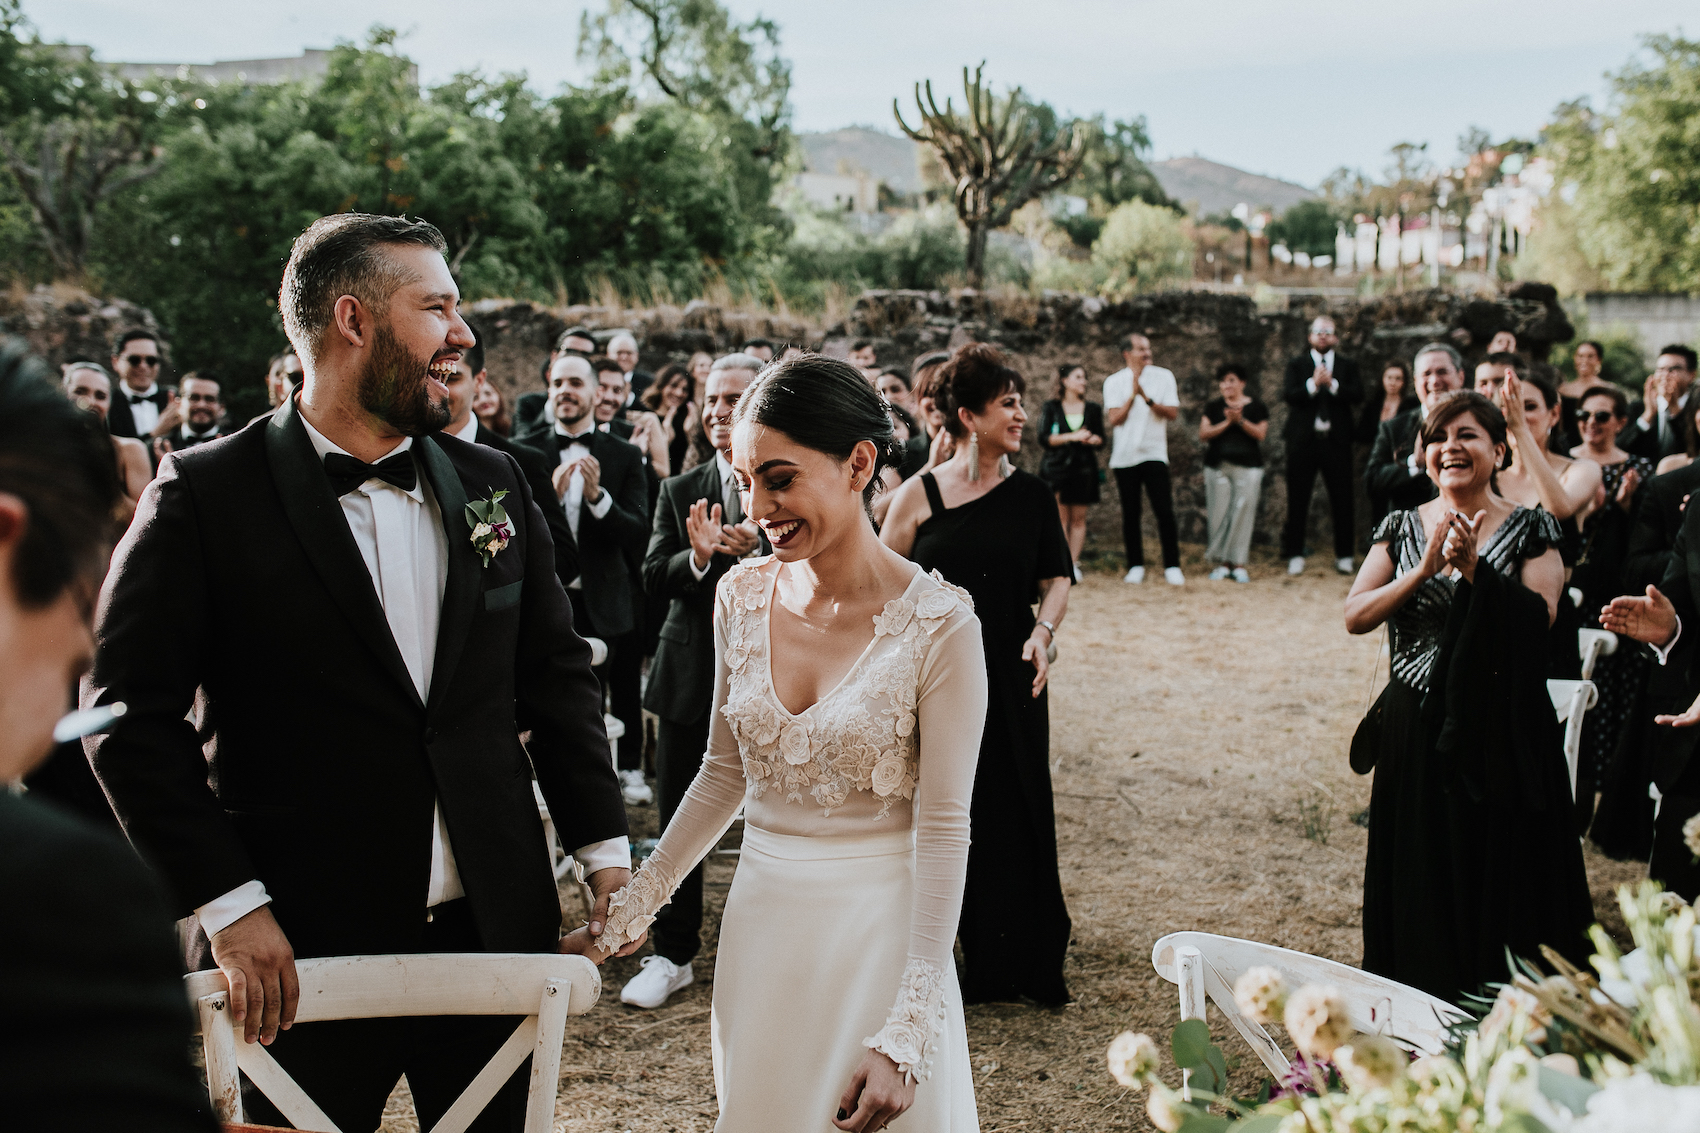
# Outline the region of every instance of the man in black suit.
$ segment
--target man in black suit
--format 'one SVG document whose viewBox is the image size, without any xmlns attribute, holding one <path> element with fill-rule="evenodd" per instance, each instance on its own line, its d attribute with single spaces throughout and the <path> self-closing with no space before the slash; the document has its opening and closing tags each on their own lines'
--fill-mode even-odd
<svg viewBox="0 0 1700 1133">
<path fill-rule="evenodd" d="M 512 457 L 526 479 L 534 500 L 539 501 L 553 543 L 555 575 L 565 586 L 578 576 L 577 549 L 562 509 L 547 505 L 554 495 L 549 463 L 541 450 L 504 438 L 485 427 L 472 412 L 472 403 L 479 389 L 488 379 L 484 359 L 484 348 L 481 340 L 464 350 L 453 371 L 446 379 L 451 419 L 441 432 L 466 442 L 480 444 L 503 452 Z M 469 326 L 477 336 L 480 329 L 469 322 Z"/>
<path fill-rule="evenodd" d="M 181 415 L 181 424 L 175 429 L 153 439 L 153 456 L 156 461 L 171 451 L 179 451 L 222 437 L 220 422 L 225 414 L 221 399 L 221 380 L 214 371 L 196 371 L 185 375 L 179 384 L 178 405 Z"/>
<path fill-rule="evenodd" d="M 294 956 L 475 951 L 584 951 L 604 923 L 607 896 L 631 877 L 624 810 L 610 765 L 589 649 L 573 629 L 544 520 L 521 471 L 509 455 L 435 434 L 450 419 L 443 380 L 474 339 L 457 312 L 458 295 L 435 227 L 404 218 L 343 214 L 318 219 L 297 239 L 284 273 L 279 309 L 304 366 L 302 389 L 270 417 L 222 440 L 167 457 L 114 559 L 98 612 L 96 667 L 83 695 L 85 707 L 123 700 L 130 710 L 89 748 L 96 772 L 133 843 L 167 881 L 179 915 L 197 915 L 191 947 L 198 968 L 214 962 L 230 979 L 234 1013 L 342 1129 L 373 1128 L 399 1075 L 407 1074 L 423 1126 L 434 1124 L 506 1037 L 500 1018 L 325 1021 L 289 1031 L 298 995 Z M 531 784 L 534 773 L 554 820 L 600 898 L 587 929 L 560 940 L 561 910 Z M 185 718 L 196 705 L 212 720 L 213 738 L 203 745 Z M 507 1084 L 503 1105 L 523 1104 L 524 1070 Z M 473 1128 L 503 1128 L 502 1106 L 492 1106 Z"/>
<path fill-rule="evenodd" d="M 1283 399 L 1289 407 L 1285 433 L 1286 447 L 1287 517 L 1283 532 L 1281 554 L 1289 560 L 1289 575 L 1304 573 L 1304 547 L 1311 495 L 1320 472 L 1330 504 L 1337 572 L 1352 574 L 1354 501 L 1352 479 L 1353 407 L 1363 400 L 1362 380 L 1356 362 L 1337 353 L 1337 336 L 1333 319 L 1321 315 L 1309 326 L 1309 350 L 1287 363 L 1283 385 Z"/>
<path fill-rule="evenodd" d="M 606 356 L 590 358 L 597 380 L 597 399 L 593 413 L 597 429 L 630 442 L 634 431 L 633 421 L 628 417 L 630 389 L 626 373 L 619 362 Z"/>
<path fill-rule="evenodd" d="M 1458 351 L 1447 343 L 1432 342 L 1419 349 L 1413 364 L 1418 405 L 1380 424 L 1364 476 L 1376 519 L 1390 511 L 1414 509 L 1437 495 L 1437 488 L 1429 479 L 1415 441 L 1430 406 L 1441 396 L 1463 388 L 1463 363 Z"/>
<path fill-rule="evenodd" d="M 555 495 L 570 524 L 578 551 L 580 575 L 568 588 L 577 626 L 607 643 L 610 656 L 598 672 L 611 695 L 610 709 L 629 729 L 619 744 L 619 772 L 626 801 L 639 805 L 654 800 L 641 772 L 642 717 L 638 691 L 615 685 L 615 672 L 625 650 L 628 662 L 640 628 L 641 593 L 636 570 L 649 529 L 648 487 L 639 449 L 610 433 L 597 430 L 595 416 L 599 388 L 591 361 L 577 354 L 565 354 L 556 359 L 550 378 L 552 424 L 520 440 L 558 454 L 552 475 Z"/>
<path fill-rule="evenodd" d="M 161 345 L 152 332 L 139 328 L 131 328 L 120 333 L 116 338 L 111 357 L 112 372 L 118 377 L 107 418 L 109 430 L 115 436 L 139 439 L 151 447 L 151 437 L 167 434 L 181 423 L 180 413 L 175 407 L 176 390 L 158 382 L 163 373 L 164 361 Z"/>
<path fill-rule="evenodd" d="M 1691 495 L 1700 492 L 1700 460 L 1678 469 L 1652 477 L 1640 488 L 1624 566 L 1624 583 L 1631 593 L 1643 593 L 1646 586 L 1661 584 L 1675 556 L 1674 550 Z"/>
<path fill-rule="evenodd" d="M 1660 792 L 1648 876 L 1692 902 L 1700 898 L 1700 864 L 1685 843 L 1683 826 L 1700 811 L 1700 761 L 1693 758 L 1700 737 L 1700 560 L 1700 509 L 1686 508 L 1662 582 L 1646 586 L 1642 594 L 1617 597 L 1600 613 L 1601 627 L 1652 646 L 1657 662 L 1649 675 L 1645 709 L 1654 717 L 1647 742 L 1653 784 Z"/>
<path fill-rule="evenodd" d="M 1689 398 L 1696 375 L 1696 351 L 1680 343 L 1662 347 L 1646 385 L 1647 399 L 1632 403 L 1630 410 L 1631 423 L 1621 431 L 1616 444 L 1623 450 L 1657 463 L 1665 457 L 1684 452 L 1687 430 L 1681 420 L 1694 412 Z"/>
<path fill-rule="evenodd" d="M 736 353 L 716 360 L 705 387 L 702 424 L 715 453 L 714 458 L 663 482 L 643 571 L 645 591 L 670 603 L 652 664 L 643 706 L 658 716 L 656 763 L 661 828 L 663 832 L 699 770 L 708 742 L 715 667 L 712 621 L 715 589 L 727 570 L 743 556 L 767 549 L 757 527 L 745 518 L 730 461 L 732 412 L 758 371 L 753 358 Z M 702 870 L 695 867 L 657 916 L 654 926 L 655 955 L 621 992 L 622 1002 L 645 1008 L 659 1008 L 671 994 L 693 981 L 692 960 L 699 950 L 702 913 Z"/>
<path fill-rule="evenodd" d="M 106 431 L 53 390 L 46 367 L 17 340 L 0 341 L 0 576 L 0 784 L 0 1114 L 0 1126 L 18 1130 L 119 1128 L 157 1133 L 215 1133 L 210 1107 L 187 1057 L 192 1025 L 172 923 L 156 879 L 121 839 L 48 802 L 38 793 L 18 795 L 7 788 L 39 765 L 53 747 L 55 727 L 92 655 L 91 598 L 98 589 L 115 532 L 110 517 L 121 496 Z"/>
<path fill-rule="evenodd" d="M 625 331 L 619 331 L 608 341 L 607 356 L 617 362 L 626 377 L 627 393 L 623 408 L 630 408 L 638 404 L 639 400 L 655 379 L 653 374 L 638 367 L 639 349 L 635 336 Z"/>
</svg>

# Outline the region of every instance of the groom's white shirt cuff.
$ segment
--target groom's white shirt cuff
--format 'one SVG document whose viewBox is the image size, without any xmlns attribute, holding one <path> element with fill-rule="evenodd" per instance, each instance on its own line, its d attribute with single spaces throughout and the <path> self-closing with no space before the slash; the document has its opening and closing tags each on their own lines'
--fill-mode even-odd
<svg viewBox="0 0 1700 1133">
<path fill-rule="evenodd" d="M 1675 647 L 1679 640 L 1682 630 L 1682 625 L 1679 615 L 1676 619 L 1676 626 L 1671 638 L 1663 647 L 1655 646 L 1649 643 L 1648 647 L 1654 654 L 1661 666 L 1665 665 L 1669 654 Z"/>
<path fill-rule="evenodd" d="M 209 939 L 244 916 L 272 901 L 262 882 L 256 879 L 245 883 L 195 910 L 199 922 Z M 621 836 L 580 847 L 572 855 L 580 864 L 586 877 L 602 869 L 611 868 L 630 869 L 632 864 L 630 843 L 627 837 Z"/>
</svg>

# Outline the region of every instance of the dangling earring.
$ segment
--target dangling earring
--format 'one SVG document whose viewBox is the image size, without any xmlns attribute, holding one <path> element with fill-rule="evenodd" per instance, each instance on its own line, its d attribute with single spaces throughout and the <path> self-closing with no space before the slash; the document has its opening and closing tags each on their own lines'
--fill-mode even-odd
<svg viewBox="0 0 1700 1133">
<path fill-rule="evenodd" d="M 976 431 L 971 433 L 971 437 L 968 448 L 968 479 L 972 482 L 978 482 L 981 478 L 978 433 Z"/>
</svg>

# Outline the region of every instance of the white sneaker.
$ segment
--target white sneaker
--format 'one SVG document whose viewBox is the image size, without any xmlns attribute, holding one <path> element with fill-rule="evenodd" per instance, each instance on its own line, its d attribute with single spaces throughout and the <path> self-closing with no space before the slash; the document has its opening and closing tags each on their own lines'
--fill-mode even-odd
<svg viewBox="0 0 1700 1133">
<path fill-rule="evenodd" d="M 1295 556 L 1289 560 L 1288 567 L 1288 574 L 1292 576 L 1300 575 L 1304 572 L 1305 566 L 1305 559 L 1301 556 Z"/>
<path fill-rule="evenodd" d="M 1078 563 L 1075 563 L 1073 567 L 1073 581 L 1077 584 L 1083 582 L 1083 573 Z"/>
<path fill-rule="evenodd" d="M 1249 571 L 1244 567 L 1234 568 L 1231 574 L 1233 581 L 1237 583 L 1250 583 Z"/>
<path fill-rule="evenodd" d="M 1354 560 L 1350 557 L 1342 557 L 1337 560 L 1335 566 L 1336 571 L 1343 575 L 1352 575 L 1355 569 Z"/>
<path fill-rule="evenodd" d="M 694 977 L 692 964 L 677 965 L 658 954 L 643 958 L 641 971 L 625 984 L 620 995 L 621 1002 L 645 1009 L 653 1009 L 662 1006 L 673 993 L 691 984 Z"/>
<path fill-rule="evenodd" d="M 1175 586 L 1183 585 L 1185 581 L 1184 575 L 1180 567 L 1170 567 L 1165 570 L 1165 581 L 1169 584 Z"/>
<path fill-rule="evenodd" d="M 638 806 L 646 806 L 654 803 L 654 793 L 645 781 L 641 770 L 622 770 L 618 772 L 623 798 L 627 805 Z"/>
<path fill-rule="evenodd" d="M 1129 569 L 1124 578 L 1124 583 L 1139 584 L 1143 583 L 1145 576 L 1145 568 L 1142 566 L 1136 566 Z"/>
<path fill-rule="evenodd" d="M 1224 565 L 1220 565 L 1209 572 L 1208 579 L 1211 581 L 1222 581 L 1228 579 L 1231 573 L 1230 568 Z"/>
</svg>

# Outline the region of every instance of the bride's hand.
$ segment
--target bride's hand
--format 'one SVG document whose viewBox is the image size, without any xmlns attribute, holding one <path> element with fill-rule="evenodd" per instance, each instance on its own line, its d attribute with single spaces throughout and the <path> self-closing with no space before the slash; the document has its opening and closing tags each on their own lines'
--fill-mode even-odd
<svg viewBox="0 0 1700 1133">
<path fill-rule="evenodd" d="M 868 1050 L 852 1076 L 849 1086 L 840 1100 L 840 1108 L 832 1123 L 838 1129 L 856 1133 L 873 1133 L 884 1128 L 913 1105 L 916 1087 L 898 1068 L 891 1058 L 879 1051 Z"/>
</svg>

